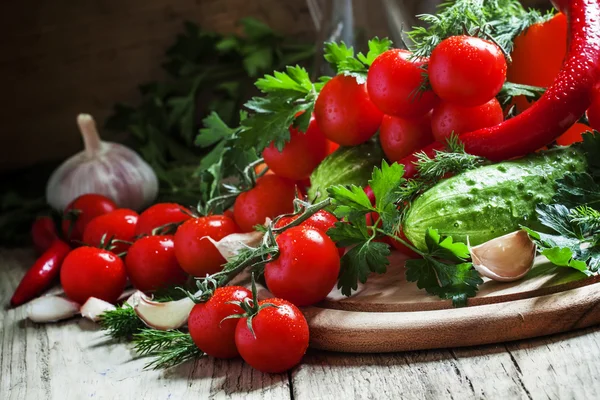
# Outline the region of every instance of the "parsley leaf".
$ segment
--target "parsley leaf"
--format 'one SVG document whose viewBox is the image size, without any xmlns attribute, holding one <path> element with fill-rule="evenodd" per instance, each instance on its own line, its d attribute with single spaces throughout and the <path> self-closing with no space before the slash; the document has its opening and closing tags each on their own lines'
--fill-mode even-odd
<svg viewBox="0 0 600 400">
<path fill-rule="evenodd" d="M 465 306 L 468 297 L 476 296 L 477 286 L 483 282 L 481 278 L 470 262 L 465 261 L 469 258 L 468 246 L 459 242 L 453 242 L 452 238 L 442 236 L 434 229 L 427 229 L 425 240 L 427 247 L 427 252 L 422 259 L 415 259 L 406 261 L 406 276 L 408 281 L 415 282 L 420 289 L 425 289 L 428 293 L 433 294 L 445 299 L 452 299 L 454 306 Z"/>
<path fill-rule="evenodd" d="M 546 89 L 542 87 L 528 85 L 509 82 L 505 82 L 502 87 L 501 91 L 497 95 L 498 100 L 503 108 L 509 106 L 514 97 L 519 96 L 524 96 L 528 100 L 533 101 L 539 99 L 541 95 L 545 93 Z"/>
<path fill-rule="evenodd" d="M 370 273 L 385 273 L 389 264 L 388 256 L 390 255 L 389 245 L 379 242 L 375 242 L 371 240 L 367 240 L 352 247 L 341 259 L 341 267 L 338 282 L 338 287 L 344 295 L 349 296 L 358 286 L 358 282 L 365 283 Z"/>
<path fill-rule="evenodd" d="M 333 205 L 335 206 L 335 215 L 339 218 L 348 218 L 351 222 L 365 215 L 370 212 L 375 210 L 371 205 L 369 198 L 361 187 L 355 185 L 351 185 L 347 187 L 340 185 L 336 185 L 327 189 Z"/>
<path fill-rule="evenodd" d="M 600 210 L 600 186 L 589 173 L 569 173 L 557 181 L 557 192 L 553 199 L 556 203 L 565 205 L 566 207 L 573 208 L 582 205 L 586 205 L 589 207 Z"/>
<path fill-rule="evenodd" d="M 366 55 L 359 53 L 355 57 L 354 49 L 348 46 L 343 42 L 338 43 L 330 42 L 325 43 L 324 48 L 324 59 L 331 64 L 337 74 L 343 74 L 355 77 L 359 84 L 365 83 L 369 67 L 378 56 L 391 48 L 392 44 L 391 40 L 387 38 L 380 39 L 376 37 L 368 42 L 369 50 Z"/>
<path fill-rule="evenodd" d="M 399 187 L 406 180 L 403 178 L 404 170 L 404 166 L 398 163 L 394 163 L 390 165 L 384 160 L 380 169 L 375 167 L 369 184 L 372 190 L 376 200 L 376 208 L 383 224 L 383 228 L 386 232 L 395 233 L 395 227 L 399 226 L 400 213 L 396 204 L 399 198 Z"/>
<path fill-rule="evenodd" d="M 300 66 L 287 66 L 285 72 L 275 72 L 271 75 L 266 75 L 256 82 L 256 87 L 265 95 L 261 97 L 254 97 L 245 103 L 245 107 L 253 113 L 241 122 L 241 131 L 239 143 L 242 147 L 254 147 L 259 153 L 273 141 L 280 151 L 290 138 L 289 127 L 294 124 L 301 131 L 306 131 L 318 92 L 322 88 L 323 83 L 312 84 L 308 72 Z M 300 116 L 296 116 L 299 112 L 303 112 Z"/>
</svg>

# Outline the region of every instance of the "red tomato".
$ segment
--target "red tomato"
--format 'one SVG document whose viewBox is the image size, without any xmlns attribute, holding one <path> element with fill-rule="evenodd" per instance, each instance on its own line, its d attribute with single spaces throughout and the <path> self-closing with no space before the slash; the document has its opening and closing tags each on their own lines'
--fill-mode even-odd
<svg viewBox="0 0 600 400">
<path fill-rule="evenodd" d="M 432 109 L 439 99 L 431 90 L 419 92 L 419 88 L 423 83 L 423 75 L 428 58 L 410 60 L 411 53 L 405 50 L 397 49 L 391 49 L 378 56 L 369 68 L 367 80 L 367 88 L 371 100 L 383 113 L 394 116 L 406 118 L 414 118 L 422 116 Z"/>
<path fill-rule="evenodd" d="M 175 255 L 173 235 L 165 235 L 163 236 L 147 236 L 137 240 L 131 246 L 128 251 L 125 260 L 125 267 L 131 282 L 136 289 L 146 292 L 184 283 L 187 279 L 187 275 L 180 267 Z"/>
<path fill-rule="evenodd" d="M 567 51 L 567 20 L 565 14 L 559 13 L 547 22 L 533 24 L 515 38 L 513 50 L 511 54 L 512 61 L 507 70 L 507 79 L 511 82 L 546 87 L 551 85 L 560 71 Z"/>
<path fill-rule="evenodd" d="M 293 212 L 293 204 L 296 190 L 295 183 L 291 180 L 274 175 L 267 175 L 258 179 L 255 187 L 248 191 L 241 193 L 236 199 L 234 206 L 234 212 L 235 220 L 242 232 L 250 232 L 254 230 L 254 226 L 264 224 L 266 218 L 274 218 L 280 215 Z"/>
<path fill-rule="evenodd" d="M 318 97 L 315 106 L 315 115 L 318 126 L 328 139 L 343 146 L 353 146 L 367 141 L 376 133 L 381 123 L 383 115 L 370 100 L 365 84 L 359 84 L 353 76 L 337 75 L 325 84 Z"/>
<path fill-rule="evenodd" d="M 383 119 L 380 130 L 380 143 L 387 158 L 392 161 L 397 161 L 409 155 L 434 141 L 431 126 L 431 118 L 429 114 L 417 119 L 407 119 L 386 115 Z"/>
<path fill-rule="evenodd" d="M 337 248 L 332 240 L 322 231 L 312 228 L 298 226 L 286 230 L 276 238 L 279 249 L 279 256 L 274 260 L 266 264 L 264 274 L 268 290 L 276 296 L 291 302 L 298 306 L 307 306 L 312 305 L 324 299 L 336 284 L 340 268 L 340 259 Z"/>
<path fill-rule="evenodd" d="M 310 121 L 306 134 L 291 126 L 289 127 L 290 137 L 290 141 L 286 144 L 281 152 L 277 149 L 273 143 L 263 151 L 262 155 L 266 164 L 276 175 L 293 180 L 300 180 L 308 178 L 314 169 L 328 154 L 328 147 L 327 140 L 317 125 L 315 118 L 312 115 Z"/>
<path fill-rule="evenodd" d="M 323 233 L 327 234 L 327 231 L 335 226 L 335 223 L 339 221 L 333 214 L 324 210 L 319 210 L 298 226 L 302 226 L 319 230 Z M 295 216 L 291 217 L 284 217 L 277 221 L 274 228 L 279 228 L 288 224 L 296 220 L 299 216 Z M 341 258 L 345 252 L 345 248 L 338 248 L 338 252 Z"/>
<path fill-rule="evenodd" d="M 93 219 L 98 216 L 108 213 L 117 209 L 116 203 L 107 197 L 97 194 L 84 194 L 76 199 L 68 205 L 64 212 L 64 219 L 62 223 L 62 232 L 67 240 L 76 241 L 81 241 L 83 238 L 83 234 L 88 223 Z"/>
<path fill-rule="evenodd" d="M 242 358 L 255 369 L 267 373 L 279 373 L 289 370 L 300 362 L 308 347 L 309 335 L 309 329 L 305 318 L 298 308 L 292 304 L 282 299 L 273 298 L 259 302 L 259 306 L 269 303 L 278 307 L 264 307 L 252 320 L 252 326 L 254 334 L 248 328 L 246 318 L 239 319 L 235 332 L 235 340 L 236 346 Z"/>
<path fill-rule="evenodd" d="M 136 225 L 135 234 L 136 236 L 147 235 L 152 235 L 152 231 L 156 228 L 170 224 L 178 224 L 191 218 L 190 211 L 178 204 L 174 203 L 159 203 L 150 207 L 140 214 Z"/>
<path fill-rule="evenodd" d="M 111 252 L 93 247 L 83 246 L 70 252 L 63 262 L 60 274 L 61 283 L 66 295 L 72 300 L 81 304 L 85 303 L 89 297 L 95 297 L 111 303 L 115 303 L 124 290 L 127 278 L 123 262 L 118 256 Z"/>
<path fill-rule="evenodd" d="M 246 298 L 252 298 L 252 294 L 248 289 L 238 286 L 227 286 L 216 289 L 213 295 L 207 302 L 196 304 L 190 313 L 188 321 L 188 326 L 189 332 L 193 340 L 197 347 L 210 356 L 218 358 L 232 358 L 238 356 L 239 354 L 235 344 L 235 333 L 238 319 L 230 319 L 224 320 L 227 316 L 243 313 L 242 309 L 238 305 L 229 303 L 235 301 L 241 302 Z"/>
<path fill-rule="evenodd" d="M 591 127 L 596 130 L 600 130 L 600 86 L 596 86 L 592 92 L 592 102 L 586 114 Z"/>
<path fill-rule="evenodd" d="M 239 229 L 233 220 L 222 215 L 213 215 L 204 217 L 190 219 L 178 228 L 174 238 L 175 244 L 175 254 L 178 262 L 182 269 L 189 274 L 196 277 L 201 277 L 218 272 L 226 261 L 215 246 L 207 237 L 217 241 L 233 233 L 239 233 Z"/>
<path fill-rule="evenodd" d="M 87 225 L 83 235 L 83 241 L 87 246 L 101 247 L 103 236 L 106 241 L 112 239 L 133 242 L 135 237 L 135 232 L 138 215 L 135 211 L 128 209 L 118 209 L 95 218 Z M 130 245 L 126 243 L 115 243 L 111 251 L 116 254 L 126 252 Z"/>
<path fill-rule="evenodd" d="M 507 64 L 500 48 L 493 43 L 479 38 L 466 36 L 453 36 L 442 41 L 432 52 L 428 66 L 429 80 L 434 92 L 443 100 L 456 103 L 465 106 L 476 106 L 481 105 L 489 101 L 497 95 L 506 79 Z"/>
<path fill-rule="evenodd" d="M 444 102 L 440 103 L 433 111 L 431 122 L 432 126 L 433 135 L 436 141 L 442 142 L 446 140 L 453 132 L 457 135 L 479 129 L 496 125 L 503 121 L 503 111 L 498 101 L 495 98 L 482 105 L 473 107 L 464 107 L 454 103 Z"/>
<path fill-rule="evenodd" d="M 32 225 L 31 234 L 32 239 L 34 247 L 38 253 L 42 253 L 46 251 L 58 237 L 58 235 L 54 221 L 49 216 L 44 216 L 36 219 Z"/>
<path fill-rule="evenodd" d="M 565 133 L 558 137 L 556 141 L 558 145 L 564 146 L 568 146 L 574 143 L 583 141 L 582 135 L 584 132 L 588 132 L 593 129 L 588 126 L 581 123 L 576 123 L 568 129 Z"/>
<path fill-rule="evenodd" d="M 337 150 L 340 146 L 340 145 L 330 140 L 327 140 L 328 146 L 328 154 L 331 154 Z"/>
</svg>

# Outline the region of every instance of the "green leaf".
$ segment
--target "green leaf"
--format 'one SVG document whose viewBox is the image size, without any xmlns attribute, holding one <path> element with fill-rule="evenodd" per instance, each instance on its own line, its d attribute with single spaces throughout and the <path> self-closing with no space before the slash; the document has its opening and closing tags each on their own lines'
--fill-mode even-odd
<svg viewBox="0 0 600 400">
<path fill-rule="evenodd" d="M 382 53 L 388 50 L 391 46 L 392 42 L 388 38 L 380 39 L 376 37 L 369 41 L 369 50 L 366 56 L 360 52 L 355 58 L 354 49 L 351 47 L 347 47 L 344 42 L 337 43 L 329 42 L 325 43 L 324 48 L 324 57 L 331 65 L 335 70 L 337 74 L 343 74 L 355 77 L 360 84 L 365 83 L 368 68 L 377 57 Z"/>
<path fill-rule="evenodd" d="M 391 48 L 393 44 L 391 40 L 387 38 L 380 39 L 377 37 L 372 38 L 374 39 L 369 40 L 368 45 L 369 50 L 366 56 L 361 53 L 359 53 L 357 57 L 364 65 L 370 66 L 377 57 L 383 53 Z"/>
<path fill-rule="evenodd" d="M 308 94 L 314 89 L 308 73 L 305 69 L 299 66 L 287 66 L 285 72 L 274 71 L 273 75 L 266 75 L 255 83 L 256 87 L 264 93 L 282 93 L 287 94 L 288 91 L 297 92 L 300 94 Z"/>
<path fill-rule="evenodd" d="M 590 174 L 584 172 L 580 173 L 571 173 L 567 174 L 562 178 L 556 181 L 557 186 L 557 190 L 556 194 L 553 198 L 554 201 L 567 207 L 572 208 L 583 205 L 600 210 L 600 186 Z"/>
<path fill-rule="evenodd" d="M 334 42 L 324 42 L 324 58 L 332 67 L 338 73 L 338 64 L 339 64 L 348 58 L 354 58 L 354 49 L 351 47 L 347 47 L 345 43 L 342 41 L 338 43 Z"/>
<path fill-rule="evenodd" d="M 394 234 L 399 223 L 400 215 L 396 203 L 399 199 L 399 187 L 406 180 L 403 178 L 404 170 L 404 166 L 397 163 L 389 164 L 383 159 L 381 169 L 377 168 L 373 169 L 372 177 L 369 183 L 376 200 L 376 209 L 383 223 L 383 229 L 391 234 Z"/>
<path fill-rule="evenodd" d="M 279 36 L 267 25 L 256 19 L 251 17 L 241 18 L 240 22 L 243 28 L 245 36 L 252 41 L 260 41 L 268 37 L 275 37 Z"/>
<path fill-rule="evenodd" d="M 367 214 L 367 213 L 375 210 L 371 205 L 369 198 L 361 187 L 354 185 L 347 186 L 337 185 L 328 188 L 327 190 L 332 201 L 335 206 L 335 215 L 339 218 L 344 218 L 348 217 L 351 220 L 357 219 Z"/>
<path fill-rule="evenodd" d="M 546 89 L 542 87 L 520 84 L 509 82 L 505 82 L 502 87 L 501 91 L 497 95 L 498 100 L 503 107 L 508 106 L 512 101 L 514 97 L 519 96 L 524 96 L 527 100 L 534 101 L 538 99 L 545 93 Z"/>
<path fill-rule="evenodd" d="M 327 231 L 327 235 L 340 247 L 346 247 L 355 245 L 367 241 L 371 236 L 367 228 L 366 223 L 357 223 L 337 222 L 333 228 L 331 228 Z"/>
<path fill-rule="evenodd" d="M 470 253 L 467 245 L 460 242 L 454 242 L 451 236 L 441 236 L 436 229 L 428 229 L 425 235 L 425 241 L 428 249 L 428 253 L 432 256 L 451 261 L 460 262 L 467 260 L 470 256 Z"/>
<path fill-rule="evenodd" d="M 233 129 L 226 125 L 216 112 L 213 112 L 202 121 L 204 127 L 199 132 L 195 140 L 196 145 L 204 148 L 211 146 L 224 139 L 232 137 L 238 129 Z"/>
<path fill-rule="evenodd" d="M 365 283 L 370 273 L 385 273 L 389 264 L 388 256 L 390 255 L 389 245 L 379 242 L 366 241 L 361 244 L 358 244 L 349 250 L 341 259 L 341 266 L 338 286 L 343 294 L 347 296 L 351 295 L 352 291 L 358 289 L 358 282 Z"/>
</svg>

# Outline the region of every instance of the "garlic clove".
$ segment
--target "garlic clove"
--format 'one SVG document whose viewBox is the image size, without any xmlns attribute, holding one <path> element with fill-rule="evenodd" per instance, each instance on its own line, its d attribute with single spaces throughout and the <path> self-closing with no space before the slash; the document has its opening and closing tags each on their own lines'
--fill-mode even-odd
<svg viewBox="0 0 600 400">
<path fill-rule="evenodd" d="M 534 262 L 536 251 L 536 246 L 525 231 L 520 230 L 488 241 L 475 247 L 469 247 L 474 268 L 482 275 L 496 281 L 508 282 L 518 280 L 527 274 L 531 269 Z"/>
<path fill-rule="evenodd" d="M 114 305 L 105 301 L 94 297 L 91 297 L 81 306 L 80 311 L 82 317 L 89 319 L 93 321 L 98 321 L 100 316 L 105 312 L 116 309 Z"/>
<path fill-rule="evenodd" d="M 80 114 L 77 120 L 84 142 L 85 150 L 69 158 L 54 171 L 47 184 L 46 195 L 48 203 L 54 208 L 61 211 L 73 200 L 83 194 L 90 193 L 97 193 L 112 199 L 120 208 L 130 208 L 138 211 L 152 203 L 158 193 L 158 180 L 152 168 L 134 151 L 121 144 L 101 141 L 93 118 L 86 114 Z"/>
<path fill-rule="evenodd" d="M 208 236 L 204 237 L 213 243 L 222 256 L 227 260 L 229 260 L 239 254 L 244 249 L 251 247 L 257 247 L 261 242 L 264 236 L 264 232 L 254 231 L 247 233 L 236 233 L 228 235 L 217 241 Z"/>
<path fill-rule="evenodd" d="M 134 309 L 139 318 L 149 327 L 159 330 L 165 330 L 176 329 L 186 324 L 190 313 L 195 304 L 191 299 L 187 297 L 176 301 L 164 302 L 157 302 L 152 300 L 142 292 L 137 292 L 127 301 L 131 301 Z"/>
<path fill-rule="evenodd" d="M 27 309 L 27 316 L 30 320 L 38 323 L 53 322 L 69 318 L 79 314 L 80 306 L 79 304 L 63 297 L 55 296 L 42 296 L 30 302 Z"/>
</svg>

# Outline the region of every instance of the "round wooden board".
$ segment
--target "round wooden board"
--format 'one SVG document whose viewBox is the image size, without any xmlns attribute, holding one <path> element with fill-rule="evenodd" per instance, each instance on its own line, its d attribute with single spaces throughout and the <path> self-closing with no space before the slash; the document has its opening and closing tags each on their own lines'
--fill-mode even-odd
<svg viewBox="0 0 600 400">
<path fill-rule="evenodd" d="M 536 265 L 524 279 L 517 282 L 501 283 L 485 280 L 475 298 L 469 299 L 467 307 L 453 308 L 450 300 L 442 300 L 418 289 L 415 283 L 405 281 L 404 258 L 397 253 L 392 255 L 388 273 L 381 275 L 374 275 L 351 296 L 346 298 L 335 289 L 318 307 L 309 307 L 304 310 L 311 329 L 311 347 L 320 349 L 345 352 L 386 352 L 464 346 L 501 342 L 551 334 L 589 326 L 600 323 L 600 276 L 586 277 L 577 271 L 555 267 L 542 259 L 536 260 Z"/>
</svg>

